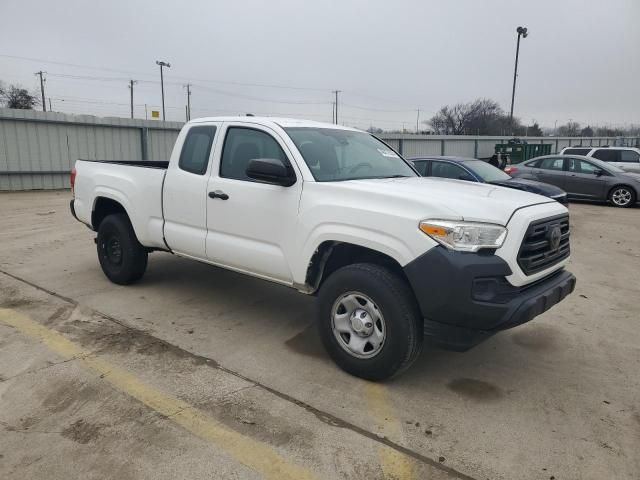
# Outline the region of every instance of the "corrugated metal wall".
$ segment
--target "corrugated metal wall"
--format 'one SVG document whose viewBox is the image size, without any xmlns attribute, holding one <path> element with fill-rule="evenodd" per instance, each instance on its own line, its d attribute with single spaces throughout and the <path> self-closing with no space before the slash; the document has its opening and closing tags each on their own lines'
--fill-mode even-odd
<svg viewBox="0 0 640 480">
<path fill-rule="evenodd" d="M 182 123 L 178 122 L 165 122 L 69 115 L 57 113 L 22 110 L 0 109 L 0 190 L 22 190 L 67 188 L 69 173 L 76 159 L 137 160 L 168 160 Z M 495 144 L 508 141 L 510 137 L 453 136 L 394 134 L 381 134 L 380 138 L 407 157 L 426 155 L 449 155 L 486 158 L 493 154 Z M 551 143 L 553 152 L 569 145 L 600 145 L 620 143 L 621 138 L 596 138 L 524 137 L 530 143 Z M 639 139 L 635 138 L 626 144 L 635 144 Z"/>
<path fill-rule="evenodd" d="M 408 158 L 423 155 L 445 155 L 478 158 L 489 158 L 494 152 L 495 143 L 507 143 L 513 137 L 456 136 L 434 135 L 390 134 L 381 134 L 377 136 Z M 546 144 L 552 145 L 551 152 L 555 153 L 570 145 L 590 145 L 594 146 L 609 145 L 636 145 L 640 143 L 640 137 L 595 137 L 591 138 L 569 137 L 520 137 L 529 143 Z"/>
<path fill-rule="evenodd" d="M 0 190 L 23 190 L 68 188 L 69 173 L 76 159 L 140 160 L 145 158 L 149 160 L 167 160 L 182 124 L 178 122 L 165 122 L 69 115 L 57 113 L 22 110 L 0 109 Z M 143 148 L 143 138 L 148 140 Z"/>
</svg>

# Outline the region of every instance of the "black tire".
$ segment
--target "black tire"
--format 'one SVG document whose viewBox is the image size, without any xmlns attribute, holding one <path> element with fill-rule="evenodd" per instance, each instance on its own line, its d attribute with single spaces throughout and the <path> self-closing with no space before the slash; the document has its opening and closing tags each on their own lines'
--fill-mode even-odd
<svg viewBox="0 0 640 480">
<path fill-rule="evenodd" d="M 406 281 L 390 269 L 374 264 L 360 263 L 343 267 L 332 273 L 323 283 L 319 291 L 317 304 L 319 333 L 326 350 L 337 365 L 350 374 L 369 380 L 380 381 L 391 377 L 407 369 L 417 358 L 421 350 L 423 339 L 423 320 L 413 293 Z M 359 292 L 370 298 L 382 313 L 386 334 L 379 351 L 372 358 L 359 358 L 346 350 L 339 340 L 333 328 L 333 318 L 334 304 L 345 295 L 352 292 Z"/>
<path fill-rule="evenodd" d="M 100 264 L 105 275 L 114 283 L 122 285 L 132 284 L 142 277 L 146 269 L 148 257 L 147 251 L 139 242 L 126 214 L 113 214 L 105 217 L 99 225 L 97 239 L 97 253 Z"/>
<path fill-rule="evenodd" d="M 631 207 L 635 205 L 637 200 L 637 195 L 636 191 L 632 188 L 626 185 L 617 185 L 611 189 L 608 196 L 608 200 L 616 207 L 621 208 L 627 208 Z M 620 202 L 624 198 L 626 203 Z M 621 193 L 622 192 L 626 192 L 626 195 Z M 628 201 L 625 200 L 628 198 Z"/>
</svg>

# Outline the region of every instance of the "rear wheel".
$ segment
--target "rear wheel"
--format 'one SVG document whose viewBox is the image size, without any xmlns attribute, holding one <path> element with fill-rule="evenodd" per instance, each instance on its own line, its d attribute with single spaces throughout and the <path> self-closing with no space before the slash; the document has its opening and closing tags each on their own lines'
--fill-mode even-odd
<svg viewBox="0 0 640 480">
<path fill-rule="evenodd" d="M 609 199 L 614 206 L 624 208 L 632 206 L 636 203 L 636 194 L 634 190 L 630 187 L 622 185 L 614 187 L 610 192 Z"/>
<path fill-rule="evenodd" d="M 377 265 L 364 263 L 346 266 L 331 274 L 321 287 L 318 297 L 318 326 L 323 343 L 331 358 L 344 370 L 353 375 L 370 380 L 383 380 L 403 371 L 414 362 L 420 351 L 423 338 L 423 321 L 413 294 L 406 281 L 390 269 Z"/>
<path fill-rule="evenodd" d="M 100 264 L 104 273 L 113 283 L 124 285 L 133 283 L 141 278 L 146 270 L 148 254 L 145 248 L 139 243 L 128 218 L 125 214 L 113 214 L 104 218 L 100 224 L 97 237 L 97 252 Z"/>
</svg>

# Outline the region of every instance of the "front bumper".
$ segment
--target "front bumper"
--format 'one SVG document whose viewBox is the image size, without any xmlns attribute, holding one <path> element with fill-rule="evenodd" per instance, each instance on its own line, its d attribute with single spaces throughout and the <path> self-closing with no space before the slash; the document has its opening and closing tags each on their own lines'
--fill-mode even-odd
<svg viewBox="0 0 640 480">
<path fill-rule="evenodd" d="M 531 284 L 520 287 L 513 286 L 505 278 L 512 273 L 506 261 L 494 254 L 453 252 L 443 247 L 435 247 L 404 267 L 405 272 L 415 294 L 424 319 L 424 331 L 429 340 L 445 348 L 460 351 L 467 350 L 497 332 L 528 322 L 561 301 L 574 290 L 576 279 L 570 272 L 559 270 Z"/>
</svg>

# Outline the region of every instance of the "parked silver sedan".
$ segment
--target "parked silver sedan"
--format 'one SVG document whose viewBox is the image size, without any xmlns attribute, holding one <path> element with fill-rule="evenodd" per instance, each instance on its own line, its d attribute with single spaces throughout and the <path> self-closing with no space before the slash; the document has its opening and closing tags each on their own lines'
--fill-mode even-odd
<svg viewBox="0 0 640 480">
<path fill-rule="evenodd" d="M 558 155 L 540 156 L 523 163 L 505 168 L 505 172 L 515 178 L 529 179 L 555 185 L 566 191 L 570 199 L 609 201 L 616 207 L 630 207 L 637 202 L 640 189 L 640 174 L 630 173 L 610 164 L 594 158 L 574 155 Z"/>
</svg>

